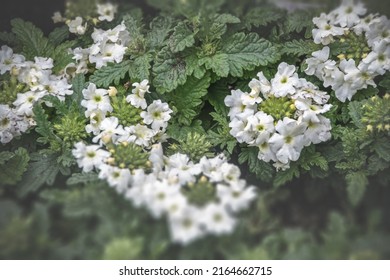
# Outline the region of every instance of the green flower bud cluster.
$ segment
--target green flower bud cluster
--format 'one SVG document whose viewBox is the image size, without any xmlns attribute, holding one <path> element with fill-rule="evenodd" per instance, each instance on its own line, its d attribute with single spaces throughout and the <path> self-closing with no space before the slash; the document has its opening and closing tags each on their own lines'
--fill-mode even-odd
<svg viewBox="0 0 390 280">
<path fill-rule="evenodd" d="M 193 162 L 197 162 L 204 156 L 209 157 L 213 157 L 214 155 L 210 150 L 212 144 L 207 140 L 205 135 L 202 135 L 196 132 L 188 133 L 186 139 L 177 144 L 172 144 L 169 149 L 174 153 L 179 153 L 186 154 Z"/>
<path fill-rule="evenodd" d="M 20 93 L 26 92 L 28 89 L 27 85 L 19 83 L 16 77 L 12 75 L 11 76 L 10 78 L 3 81 L 0 81 L 0 104 L 4 104 L 11 105 L 17 98 L 17 94 Z"/>
<path fill-rule="evenodd" d="M 56 135 L 63 140 L 68 147 L 72 147 L 76 143 L 82 140 L 87 138 L 88 134 L 85 130 L 85 119 L 77 113 L 73 112 L 69 112 L 68 114 L 60 118 L 58 122 L 53 125 L 54 129 Z"/>
<path fill-rule="evenodd" d="M 111 112 L 110 115 L 118 118 L 120 124 L 124 126 L 129 126 L 138 124 L 142 124 L 143 120 L 141 116 L 140 115 L 142 111 L 142 109 L 141 108 L 137 108 L 133 106 L 127 102 L 125 96 L 121 94 L 117 94 L 119 95 L 109 97 L 111 98 L 111 104 L 113 108 L 112 114 Z"/>
<path fill-rule="evenodd" d="M 262 101 L 259 105 L 259 111 L 262 111 L 267 114 L 272 116 L 274 118 L 275 122 L 279 120 L 281 120 L 285 117 L 289 117 L 290 118 L 294 116 L 296 109 L 294 102 L 294 101 L 287 97 L 283 97 L 279 98 L 271 95 L 266 99 Z"/>
<path fill-rule="evenodd" d="M 377 97 L 379 96 L 374 96 L 368 100 L 363 106 L 363 112 L 362 123 L 366 125 L 366 130 L 371 133 L 378 132 L 376 133 L 381 133 L 390 134 L 390 93 L 386 93 L 383 98 Z"/>
<path fill-rule="evenodd" d="M 108 163 L 111 165 L 120 167 L 121 168 L 127 168 L 131 170 L 138 169 L 142 169 L 147 170 L 151 168 L 151 163 L 149 160 L 149 154 L 146 152 L 139 146 L 133 143 L 122 142 L 116 145 L 110 144 L 107 145 L 108 149 L 112 156 Z"/>
<path fill-rule="evenodd" d="M 215 200 L 215 196 L 216 192 L 215 186 L 204 176 L 202 176 L 194 183 L 190 183 L 185 187 L 184 187 L 182 191 L 183 193 L 187 198 L 189 202 L 198 206 L 203 206 Z"/>
<path fill-rule="evenodd" d="M 367 40 L 364 35 L 358 35 L 353 32 L 350 32 L 338 39 L 340 40 L 335 43 L 340 46 L 343 51 L 335 55 L 340 59 L 354 59 L 357 66 L 361 60 L 365 58 L 371 50 L 367 44 Z"/>
</svg>

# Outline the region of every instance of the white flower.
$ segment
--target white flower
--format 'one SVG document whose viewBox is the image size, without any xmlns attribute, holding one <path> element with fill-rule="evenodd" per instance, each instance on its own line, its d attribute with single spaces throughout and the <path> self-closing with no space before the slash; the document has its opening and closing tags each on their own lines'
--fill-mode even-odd
<svg viewBox="0 0 390 280">
<path fill-rule="evenodd" d="M 83 19 L 79 16 L 74 19 L 75 20 L 70 20 L 67 24 L 69 28 L 69 32 L 80 35 L 83 35 L 86 31 L 87 27 L 87 23 L 86 22 L 83 26 Z"/>
<path fill-rule="evenodd" d="M 247 188 L 246 183 L 244 180 L 239 180 L 233 184 L 229 185 L 219 184 L 217 186 L 217 196 L 221 201 L 222 205 L 226 206 L 230 210 L 236 213 L 241 210 L 248 208 L 251 201 L 256 198 L 256 194 L 255 187 L 251 186 Z"/>
<path fill-rule="evenodd" d="M 370 27 L 366 34 L 367 42 L 370 47 L 372 47 L 377 43 L 381 41 L 384 41 L 389 44 L 390 42 L 390 20 L 385 16 L 381 16 L 379 19 L 371 23 L 369 27 Z"/>
<path fill-rule="evenodd" d="M 110 118 L 105 118 L 100 124 L 99 128 L 101 132 L 100 134 L 93 138 L 93 142 L 97 142 L 101 139 L 104 143 L 111 142 L 115 143 L 118 138 L 124 134 L 124 131 L 122 125 L 119 125 L 119 120 L 115 117 L 108 117 Z"/>
<path fill-rule="evenodd" d="M 324 13 L 323 13 L 318 17 L 313 19 L 313 23 L 319 28 L 317 29 L 313 29 L 312 34 L 313 34 L 314 42 L 317 44 L 321 44 L 326 45 L 330 44 L 333 40 L 333 36 L 339 36 L 344 34 L 344 28 L 338 27 L 337 27 L 331 23 L 331 18 L 330 18 Z"/>
<path fill-rule="evenodd" d="M 155 134 L 153 130 L 144 125 L 138 124 L 137 125 L 133 126 L 135 125 L 129 126 L 124 128 L 124 131 L 122 135 L 118 140 L 118 141 L 123 142 L 127 142 L 134 143 L 138 145 L 146 147 L 150 146 L 152 139 Z"/>
<path fill-rule="evenodd" d="M 114 187 L 119 193 L 123 193 L 124 192 L 128 189 L 131 178 L 131 175 L 129 169 L 124 169 L 112 166 L 106 164 L 102 164 L 99 168 L 100 169 L 99 176 L 100 179 L 106 179 L 110 186 Z"/>
<path fill-rule="evenodd" d="M 107 3 L 103 4 L 97 4 L 97 12 L 99 15 L 98 19 L 101 21 L 106 21 L 111 22 L 114 18 L 114 16 L 117 11 L 117 5 L 114 5 L 110 3 Z"/>
<path fill-rule="evenodd" d="M 222 154 L 210 159 L 206 157 L 202 157 L 199 162 L 199 165 L 204 175 L 205 175 L 210 178 L 211 183 L 212 182 L 219 182 L 223 180 L 223 176 L 221 172 L 220 171 L 221 166 L 226 162 L 226 157 Z"/>
<path fill-rule="evenodd" d="M 79 142 L 75 144 L 75 149 L 71 150 L 73 155 L 77 160 L 78 166 L 83 169 L 84 172 L 88 172 L 92 171 L 93 167 L 98 168 L 103 165 L 105 160 L 110 156 L 110 153 L 104 150 L 100 149 L 101 147 L 98 145 L 92 145 L 86 146 L 83 142 Z"/>
<path fill-rule="evenodd" d="M 90 121 L 90 123 L 86 125 L 85 130 L 86 128 L 86 132 L 91 133 L 95 134 L 93 135 L 98 135 L 100 132 L 100 125 L 101 123 L 106 117 L 105 113 L 99 110 L 95 110 L 93 111 L 89 111 L 88 113 Z"/>
<path fill-rule="evenodd" d="M 329 59 L 330 49 L 327 45 L 322 50 L 316 51 L 312 53 L 312 57 L 306 59 L 307 67 L 305 71 L 306 74 L 310 75 L 314 75 L 320 79 L 322 75 L 322 71 L 324 67 L 324 63 Z"/>
<path fill-rule="evenodd" d="M 135 87 L 132 91 L 133 94 L 131 94 L 126 97 L 126 101 L 128 102 L 135 107 L 144 109 L 148 106 L 144 97 L 145 93 L 148 92 L 149 94 L 149 89 L 148 80 L 144 80 L 140 83 L 137 82 L 132 84 L 133 87 Z"/>
<path fill-rule="evenodd" d="M 295 88 L 299 83 L 298 75 L 299 74 L 295 73 L 296 69 L 295 66 L 282 62 L 278 67 L 278 71 L 275 76 L 271 81 L 272 87 L 273 92 L 276 97 L 283 97 L 289 94 L 294 94 L 296 90 L 296 88 Z"/>
<path fill-rule="evenodd" d="M 318 123 L 319 121 L 320 114 L 322 114 L 329 111 L 332 106 L 333 105 L 327 104 L 326 104 L 322 106 L 317 105 L 312 103 L 310 99 L 296 99 L 295 104 L 296 108 L 302 111 L 303 111 L 303 113 L 302 117 L 307 121 Z"/>
<path fill-rule="evenodd" d="M 240 169 L 236 166 L 232 164 L 226 162 L 221 165 L 220 170 L 222 177 L 225 182 L 233 184 L 237 182 L 238 181 L 241 174 L 241 173 Z"/>
<path fill-rule="evenodd" d="M 57 11 L 57 12 L 54 13 L 52 17 L 53 23 L 58 23 L 63 22 L 67 19 L 63 17 L 62 17 L 61 13 Z"/>
<path fill-rule="evenodd" d="M 172 178 L 177 178 L 179 184 L 183 185 L 190 182 L 195 182 L 195 175 L 198 175 L 201 171 L 200 166 L 195 164 L 191 161 L 190 161 L 188 156 L 180 153 L 176 153 L 168 158 L 167 166 L 168 168 L 168 176 Z"/>
<path fill-rule="evenodd" d="M 156 181 L 145 185 L 143 187 L 145 190 L 145 203 L 153 216 L 156 218 L 158 218 L 167 211 L 169 206 L 172 206 L 172 202 L 174 205 L 174 200 L 179 197 L 182 196 L 180 192 L 180 185 L 171 185 L 163 181 Z"/>
<path fill-rule="evenodd" d="M 228 114 L 229 117 L 233 117 L 239 113 L 240 113 L 244 111 L 246 107 L 242 102 L 242 98 L 241 98 L 243 94 L 245 93 L 240 90 L 232 90 L 231 93 L 232 94 L 225 97 L 224 102 L 226 106 L 230 107 L 230 110 Z"/>
<path fill-rule="evenodd" d="M 330 120 L 320 115 L 321 116 L 317 116 L 318 120 L 318 122 L 314 122 L 310 120 L 303 120 L 307 122 L 307 129 L 305 132 L 305 136 L 311 143 L 316 144 L 327 141 L 331 138 L 331 132 L 330 134 L 331 127 Z"/>
<path fill-rule="evenodd" d="M 14 54 L 12 49 L 9 47 L 5 45 L 4 44 L 1 48 L 0 53 L 0 75 L 2 75 L 6 72 L 8 72 L 14 67 L 24 62 L 25 60 L 24 56 L 16 54 Z"/>
<path fill-rule="evenodd" d="M 354 3 L 354 0 L 343 0 L 342 5 L 331 13 L 335 15 L 335 23 L 340 25 L 342 27 L 351 27 L 360 22 L 360 16 L 362 16 L 366 13 L 366 9 L 362 3 Z"/>
<path fill-rule="evenodd" d="M 236 223 L 235 219 L 227 212 L 224 206 L 219 204 L 211 203 L 206 206 L 201 212 L 200 216 L 202 220 L 202 224 L 207 232 L 212 233 L 218 235 L 230 233 L 232 232 Z"/>
<path fill-rule="evenodd" d="M 147 111 L 148 112 L 142 111 L 140 115 L 143 119 L 145 124 L 151 124 L 152 129 L 157 130 L 161 128 L 165 129 L 166 128 L 171 117 L 170 114 L 173 112 L 169 107 L 167 103 L 162 103 L 161 100 L 154 100 L 153 103 L 148 106 Z"/>
<path fill-rule="evenodd" d="M 266 162 L 275 161 L 277 161 L 276 155 L 275 154 L 271 149 L 269 142 L 269 140 L 271 136 L 270 134 L 262 133 L 264 134 L 260 134 L 256 140 L 256 145 L 259 149 L 258 155 L 257 158 Z"/>
<path fill-rule="evenodd" d="M 169 216 L 169 224 L 171 236 L 173 241 L 181 244 L 186 245 L 195 240 L 203 236 L 205 234 L 201 228 L 201 220 L 202 218 L 200 210 L 192 206 L 188 206 L 181 211 L 181 215 L 175 215 Z"/>
<path fill-rule="evenodd" d="M 362 59 L 364 63 L 368 64 L 368 69 L 369 71 L 377 73 L 381 75 L 385 74 L 385 72 L 390 70 L 390 44 L 385 42 L 386 41 L 381 41 L 374 44 L 373 51 L 368 54 L 366 58 Z"/>
<path fill-rule="evenodd" d="M 32 110 L 35 103 L 36 102 L 45 95 L 44 93 L 40 92 L 36 93 L 32 91 L 29 91 L 25 93 L 19 93 L 17 94 L 17 98 L 13 103 L 14 106 L 16 106 L 17 113 L 21 115 L 31 116 L 33 115 L 33 111 Z"/>
<path fill-rule="evenodd" d="M 20 116 L 15 113 L 13 109 L 12 109 L 7 105 L 0 104 L 0 142 L 4 144 L 9 142 L 16 136 L 22 135 L 20 134 L 25 131 L 32 125 L 28 121 L 24 116 Z"/>
<path fill-rule="evenodd" d="M 287 163 L 291 160 L 292 161 L 298 160 L 300 153 L 303 148 L 307 143 L 303 133 L 306 129 L 306 123 L 299 123 L 295 120 L 285 117 L 282 121 L 278 121 L 276 128 L 277 133 L 273 134 L 269 141 L 272 151 L 274 151 L 278 160 L 283 163 Z"/>
<path fill-rule="evenodd" d="M 111 112 L 113 109 L 110 103 L 110 101 L 107 90 L 103 89 L 97 89 L 95 84 L 91 83 L 90 83 L 87 89 L 85 89 L 82 91 L 84 98 L 85 99 L 81 101 L 81 105 L 86 108 L 87 108 L 87 111 L 92 111 L 99 110 L 105 113 L 107 112 Z M 88 117 L 89 113 L 86 113 L 87 118 Z"/>
<path fill-rule="evenodd" d="M 114 62 L 118 63 L 122 62 L 123 58 L 127 48 L 119 44 L 113 43 L 103 42 L 105 43 L 101 43 L 98 47 L 99 52 L 96 54 L 92 54 L 92 52 L 89 56 L 89 61 L 96 64 L 96 68 L 99 69 L 104 66 L 105 66 L 110 62 Z"/>
</svg>

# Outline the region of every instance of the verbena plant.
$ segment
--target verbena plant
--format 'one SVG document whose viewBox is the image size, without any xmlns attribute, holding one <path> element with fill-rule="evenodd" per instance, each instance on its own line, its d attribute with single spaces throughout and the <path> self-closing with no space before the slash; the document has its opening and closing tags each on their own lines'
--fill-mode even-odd
<svg viewBox="0 0 390 280">
<path fill-rule="evenodd" d="M 333 10 L 316 4 L 290 6 L 291 11 L 259 1 L 191 1 L 149 0 L 146 5 L 101 3 L 92 1 L 68 1 L 64 15 L 58 12 L 52 18 L 58 27 L 46 35 L 34 25 L 21 19 L 13 19 L 11 32 L 0 32 L 0 142 L 0 258 L 56 258 L 161 259 L 184 258 L 265 259 L 300 258 L 347 259 L 388 258 L 390 254 L 389 239 L 390 93 L 390 22 L 386 16 L 368 12 L 362 4 L 345 1 Z"/>
</svg>

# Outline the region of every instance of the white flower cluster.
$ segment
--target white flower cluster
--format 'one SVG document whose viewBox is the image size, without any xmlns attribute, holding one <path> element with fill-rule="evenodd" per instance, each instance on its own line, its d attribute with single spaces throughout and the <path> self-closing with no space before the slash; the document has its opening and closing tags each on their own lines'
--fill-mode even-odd
<svg viewBox="0 0 390 280">
<path fill-rule="evenodd" d="M 66 22 L 69 28 L 69 32 L 74 34 L 81 35 L 85 34 L 86 30 L 87 30 L 88 24 L 82 17 L 78 16 L 74 19 L 68 20 L 62 16 L 60 12 L 55 12 L 52 18 L 53 22 L 56 23 L 62 22 Z M 98 17 L 94 20 L 111 22 L 114 18 L 114 17 L 117 12 L 117 5 L 110 3 L 106 3 L 102 4 L 96 4 L 96 13 Z"/>
<path fill-rule="evenodd" d="M 107 65 L 107 63 L 112 62 L 120 63 L 123 59 L 125 53 L 127 49 L 127 45 L 130 40 L 130 36 L 123 21 L 121 24 L 112 29 L 107 30 L 97 29 L 95 28 L 91 36 L 94 42 L 90 47 L 85 49 L 78 47 L 72 51 L 73 57 L 76 60 L 77 64 L 73 63 L 69 64 L 66 68 L 74 68 L 74 73 L 82 73 L 86 74 L 88 71 L 88 63 L 93 63 L 97 69 Z"/>
<path fill-rule="evenodd" d="M 10 142 L 15 136 L 19 136 L 26 131 L 31 125 L 30 121 L 27 117 L 19 115 L 15 112 L 15 109 L 11 108 L 7 105 L 0 104 L 0 142 L 4 144 Z"/>
<path fill-rule="evenodd" d="M 297 161 L 303 148 L 312 144 L 316 144 L 329 140 L 331 136 L 330 132 L 331 128 L 330 120 L 322 115 L 330 109 L 331 105 L 327 103 L 329 96 L 325 92 L 321 91 L 313 84 L 304 79 L 298 77 L 295 66 L 282 62 L 278 67 L 278 71 L 273 79 L 269 82 L 262 72 L 258 73 L 258 79 L 254 79 L 249 83 L 250 93 L 239 90 L 232 90 L 231 94 L 225 98 L 225 104 L 230 108 L 229 115 L 230 119 L 231 135 L 235 137 L 239 143 L 245 143 L 259 148 L 258 159 L 268 162 L 273 161 L 277 169 L 285 169 L 289 168 L 290 161 Z"/>
<path fill-rule="evenodd" d="M 138 173 L 132 187 L 124 192 L 125 196 L 137 206 L 144 206 L 157 218 L 166 215 L 168 219 L 172 240 L 182 244 L 187 244 L 198 238 L 209 234 L 218 235 L 231 233 L 234 229 L 237 222 L 235 214 L 248 207 L 250 202 L 256 197 L 255 187 L 246 185 L 245 181 L 240 178 L 241 173 L 238 167 L 227 162 L 226 158 L 222 155 L 210 159 L 203 157 L 198 164 L 190 161 L 187 155 L 178 153 L 167 157 L 163 157 L 160 143 L 152 151 L 150 159 L 154 166 L 153 173 L 146 175 L 142 172 Z M 200 205 L 191 199 L 191 192 L 206 193 L 208 200 Z"/>
<path fill-rule="evenodd" d="M 108 90 L 104 89 L 98 89 L 95 84 L 90 83 L 87 89 L 82 90 L 84 98 L 81 102 L 81 105 L 86 108 L 85 116 L 91 120 L 86 126 L 86 131 L 95 135 L 93 142 L 107 143 L 110 142 L 115 144 L 119 142 L 123 142 L 134 143 L 140 146 L 148 147 L 158 140 L 164 139 L 165 135 L 165 131 L 172 112 L 167 103 L 156 100 L 148 106 L 145 97 L 145 93 L 149 92 L 148 80 L 144 80 L 140 83 L 133 83 L 134 88 L 131 94 L 127 95 L 125 99 L 126 104 L 120 103 L 125 106 L 125 111 L 129 112 L 134 111 L 136 120 L 144 124 L 138 123 L 125 126 L 121 124 L 121 116 L 114 116 L 115 110 L 112 103 L 112 99 L 116 99 L 117 90 L 113 87 Z"/>
<path fill-rule="evenodd" d="M 235 214 L 241 210 L 246 208 L 256 195 L 254 186 L 247 187 L 245 181 L 240 179 L 240 169 L 234 165 L 227 163 L 226 158 L 222 155 L 209 159 L 204 157 L 196 164 L 190 161 L 187 155 L 177 153 L 168 157 L 164 156 L 161 143 L 153 145 L 148 160 L 150 169 L 141 168 L 129 169 L 110 165 L 114 160 L 114 155 L 109 151 L 105 150 L 99 145 L 86 145 L 80 142 L 76 144 L 73 154 L 77 159 L 78 164 L 86 173 L 94 169 L 99 170 L 99 178 L 104 179 L 121 194 L 131 201 L 137 207 L 146 207 L 155 218 L 167 217 L 172 239 L 176 243 L 187 244 L 207 234 L 213 234 L 218 235 L 232 232 L 237 222 Z M 191 195 L 186 194 L 193 191 L 206 197 L 206 202 L 200 205 L 191 201 Z"/>
<path fill-rule="evenodd" d="M 0 52 L 0 74 L 10 73 L 11 77 L 16 77 L 18 83 L 25 85 L 22 92 L 17 93 L 17 97 L 13 104 L 16 108 L 12 109 L 3 107 L 3 112 L 8 111 L 7 116 L 11 116 L 12 122 L 23 123 L 16 125 L 15 129 L 7 130 L 8 137 L 4 138 L 10 141 L 10 135 L 17 135 L 27 130 L 25 127 L 27 121 L 29 127 L 33 122 L 27 119 L 33 116 L 33 105 L 44 96 L 48 95 L 52 95 L 58 98 L 62 101 L 65 100 L 65 96 L 73 93 L 67 79 L 63 76 L 57 76 L 52 73 L 53 61 L 51 58 L 35 57 L 34 61 L 27 61 L 23 55 L 15 54 L 11 48 L 7 46 L 2 46 Z"/>
<path fill-rule="evenodd" d="M 322 50 L 313 52 L 312 57 L 306 60 L 307 66 L 306 73 L 309 75 L 314 75 L 324 82 L 325 87 L 331 87 L 335 92 L 336 97 L 341 101 L 351 100 L 358 90 L 367 88 L 369 85 L 376 87 L 374 80 L 375 77 L 383 74 L 390 69 L 390 21 L 387 17 L 370 14 L 364 18 L 366 10 L 361 3 L 356 4 L 351 0 L 344 0 L 341 6 L 328 14 L 322 13 L 319 17 L 312 19 L 317 28 L 313 29 L 313 34 L 314 42 L 325 46 Z M 341 44 L 348 44 L 344 53 L 336 54 L 337 57 L 333 57 L 334 52 L 334 48 L 338 47 Z M 338 42 L 338 46 L 333 44 Z"/>
</svg>

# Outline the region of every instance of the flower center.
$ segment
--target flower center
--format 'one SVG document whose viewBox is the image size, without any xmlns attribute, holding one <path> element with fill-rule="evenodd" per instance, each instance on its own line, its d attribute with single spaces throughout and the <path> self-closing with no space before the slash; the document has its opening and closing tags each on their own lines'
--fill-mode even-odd
<svg viewBox="0 0 390 280">
<path fill-rule="evenodd" d="M 272 96 L 269 97 L 269 98 L 260 103 L 258 109 L 269 115 L 273 117 L 275 121 L 281 120 L 285 117 L 292 117 L 294 114 L 296 110 L 295 106 L 293 101 L 287 97 L 283 97 L 279 98 Z"/>
</svg>

